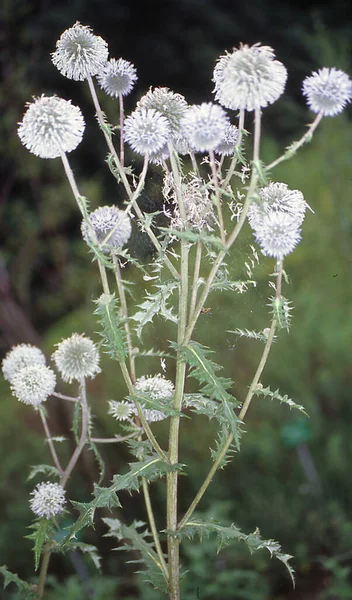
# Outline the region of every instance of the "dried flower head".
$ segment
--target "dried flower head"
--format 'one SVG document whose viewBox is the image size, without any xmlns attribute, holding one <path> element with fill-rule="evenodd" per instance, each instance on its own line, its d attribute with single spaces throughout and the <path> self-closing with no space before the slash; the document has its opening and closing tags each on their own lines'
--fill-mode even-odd
<svg viewBox="0 0 352 600">
<path fill-rule="evenodd" d="M 159 373 L 155 376 L 142 376 L 137 379 L 135 386 L 135 391 L 148 396 L 152 399 L 158 400 L 160 399 L 172 397 L 174 390 L 174 386 L 172 382 L 166 379 L 163 375 Z"/>
<path fill-rule="evenodd" d="M 129 62 L 121 58 L 119 59 L 110 59 L 104 66 L 97 76 L 97 80 L 100 87 L 109 95 L 116 98 L 120 95 L 128 95 L 132 90 L 136 81 L 138 80 L 136 68 Z"/>
<path fill-rule="evenodd" d="M 346 73 L 340 70 L 333 68 L 323 68 L 304 79 L 302 87 L 303 94 L 307 99 L 307 103 L 310 109 L 315 113 L 321 113 L 325 116 L 334 116 L 342 112 L 346 106 L 352 99 L 352 82 Z"/>
<path fill-rule="evenodd" d="M 289 214 L 281 211 L 271 211 L 262 218 L 261 225 L 254 229 L 254 234 L 257 242 L 260 246 L 263 254 L 274 257 L 279 260 L 283 258 L 288 254 L 292 252 L 301 238 L 301 231 L 297 224 L 297 220 Z"/>
<path fill-rule="evenodd" d="M 38 365 L 45 366 L 46 360 L 44 355 L 40 349 L 29 344 L 20 344 L 13 347 L 6 355 L 2 362 L 2 370 L 5 379 L 11 383 L 16 372 L 24 367 Z"/>
<path fill-rule="evenodd" d="M 16 371 L 12 378 L 11 385 L 11 389 L 14 396 L 16 396 L 19 401 L 37 408 L 54 392 L 56 383 L 56 377 L 54 372 L 48 367 L 37 363 L 36 365 L 26 366 Z"/>
<path fill-rule="evenodd" d="M 79 381 L 85 377 L 93 377 L 101 371 L 99 364 L 99 353 L 97 348 L 91 339 L 79 334 L 75 333 L 69 338 L 65 339 L 57 345 L 57 350 L 53 353 L 52 357 L 64 381 L 71 383 L 73 379 Z"/>
<path fill-rule="evenodd" d="M 220 106 L 210 103 L 203 103 L 200 105 L 194 105 L 188 108 L 186 113 L 182 120 L 182 130 L 183 134 L 188 141 L 192 149 L 203 152 L 215 149 L 224 137 L 229 121 L 228 117 L 225 112 Z"/>
<path fill-rule="evenodd" d="M 158 410 L 152 409 L 148 409 L 141 405 L 141 408 L 144 416 L 147 422 L 155 422 L 163 420 L 168 417 L 167 416 L 164 412 Z M 138 416 L 138 411 L 135 405 L 131 405 L 132 409 L 132 413 L 134 416 Z"/>
<path fill-rule="evenodd" d="M 272 104 L 283 94 L 287 77 L 287 71 L 283 64 L 275 59 L 275 55 L 272 47 L 256 44 L 250 47 L 246 45 L 234 49 L 232 54 L 227 54 L 220 57 L 215 68 L 213 80 L 215 84 L 215 99 L 224 107 L 236 110 L 245 109 L 249 111 Z"/>
<path fill-rule="evenodd" d="M 229 124 L 226 129 L 224 136 L 220 143 L 214 148 L 215 153 L 222 155 L 222 156 L 233 155 L 238 139 L 239 131 L 238 133 L 238 128 L 234 125 Z"/>
<path fill-rule="evenodd" d="M 124 138 L 135 152 L 143 155 L 155 153 L 159 151 L 163 148 L 170 138 L 170 128 L 168 120 L 158 112 L 153 109 L 142 109 L 136 110 L 126 119 L 124 129 Z"/>
<path fill-rule="evenodd" d="M 107 253 L 111 251 L 121 249 L 127 242 L 130 237 L 132 229 L 130 217 L 113 205 L 100 207 L 90 214 L 90 222 L 94 230 L 98 243 L 101 244 L 111 232 L 111 234 L 107 242 L 102 246 L 102 250 Z M 89 244 L 91 241 L 89 233 L 90 228 L 87 222 L 83 220 L 81 225 L 81 229 L 84 240 Z"/>
<path fill-rule="evenodd" d="M 185 114 L 188 106 L 185 98 L 181 94 L 175 93 L 164 87 L 158 87 L 153 90 L 151 89 L 141 98 L 137 104 L 137 109 L 153 109 L 159 112 L 168 120 L 172 136 L 179 134 L 181 129 L 181 121 Z"/>
<path fill-rule="evenodd" d="M 295 221 L 298 228 L 304 220 L 306 208 L 309 206 L 304 199 L 302 192 L 298 190 L 290 190 L 286 183 L 277 182 L 273 182 L 259 191 L 259 197 L 258 201 L 253 201 L 248 210 L 247 217 L 252 228 L 260 227 L 264 216 L 272 211 L 277 212 L 283 212 L 289 214 Z"/>
<path fill-rule="evenodd" d="M 204 229 L 211 231 L 212 227 L 215 222 L 214 207 L 208 189 L 200 178 L 191 173 L 182 180 L 181 187 L 184 208 L 185 218 L 181 218 L 178 202 L 176 187 L 172 174 L 166 174 L 164 178 L 163 195 L 166 201 L 172 204 L 172 212 L 165 208 L 164 213 L 171 219 L 171 228 L 181 230 L 185 228 L 193 229 L 199 232 Z"/>
<path fill-rule="evenodd" d="M 18 135 L 23 145 L 32 153 L 41 158 L 55 158 L 60 156 L 64 152 L 70 152 L 78 146 L 82 139 L 85 127 L 85 122 L 79 107 L 72 105 L 71 102 L 60 98 L 56 96 L 47 97 L 43 95 L 31 103 L 27 103 L 28 108 L 18 128 Z"/>
<path fill-rule="evenodd" d="M 103 69 L 108 58 L 108 47 L 106 42 L 100 37 L 93 34 L 90 26 L 83 26 L 77 21 L 74 26 L 64 31 L 56 44 L 56 49 L 52 56 L 52 62 L 65 77 L 78 81 L 82 81 L 97 74 Z"/>
<path fill-rule="evenodd" d="M 107 402 L 109 403 L 109 408 L 108 413 L 112 415 L 117 421 L 124 421 L 129 420 L 133 414 L 133 407 L 132 403 L 124 401 L 117 401 L 111 400 Z"/>
<path fill-rule="evenodd" d="M 36 485 L 36 487 L 31 493 L 32 499 L 30 499 L 30 508 L 40 518 L 44 517 L 49 519 L 63 512 L 65 503 L 65 490 L 59 483 L 43 482 Z"/>
</svg>

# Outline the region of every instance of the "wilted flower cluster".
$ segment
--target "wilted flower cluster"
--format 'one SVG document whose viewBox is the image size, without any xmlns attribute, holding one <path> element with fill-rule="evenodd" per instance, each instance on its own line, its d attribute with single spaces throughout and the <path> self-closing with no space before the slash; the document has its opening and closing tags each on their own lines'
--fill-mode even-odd
<svg viewBox="0 0 352 600">
<path fill-rule="evenodd" d="M 65 503 L 65 491 L 61 485 L 57 483 L 43 482 L 38 484 L 31 494 L 34 497 L 30 499 L 30 509 L 39 517 L 49 519 L 63 512 Z"/>
<path fill-rule="evenodd" d="M 90 214 L 90 223 L 95 233 L 98 243 L 101 244 L 109 234 L 109 238 L 102 248 L 104 252 L 109 252 L 121 249 L 127 242 L 130 237 L 132 229 L 130 217 L 124 212 L 113 205 L 100 207 Z M 90 227 L 84 219 L 81 225 L 82 234 L 84 239 L 88 244 L 93 241 L 90 238 Z"/>
<path fill-rule="evenodd" d="M 163 195 L 166 201 L 172 204 L 172 211 L 167 208 L 164 209 L 165 214 L 170 218 L 170 224 L 172 229 L 182 230 L 185 227 L 199 231 L 205 229 L 212 230 L 215 220 L 213 204 L 208 189 L 203 182 L 198 176 L 191 174 L 182 181 L 181 188 L 185 217 L 185 219 L 181 218 L 176 189 L 174 179 L 172 174 L 166 174 L 164 178 Z"/>
<path fill-rule="evenodd" d="M 301 238 L 301 227 L 307 206 L 302 193 L 298 190 L 289 190 L 287 185 L 283 183 L 270 183 L 269 185 L 261 189 L 259 193 L 259 199 L 253 201 L 248 210 L 248 220 L 254 232 L 256 240 L 261 247 L 263 254 L 272 256 L 279 260 L 291 252 L 295 247 Z"/>
<path fill-rule="evenodd" d="M 99 364 L 99 353 L 97 348 L 91 339 L 77 333 L 75 333 L 69 338 L 65 339 L 57 345 L 57 350 L 53 353 L 52 357 L 64 381 L 71 383 L 74 380 L 81 381 L 82 378 L 90 377 L 92 378 L 101 371 Z"/>
<path fill-rule="evenodd" d="M 153 376 L 143 376 L 136 380 L 135 389 L 136 394 L 147 397 L 151 400 L 165 400 L 172 397 L 174 392 L 174 386 L 172 382 L 166 379 L 160 374 Z M 138 411 L 134 403 L 123 401 L 118 402 L 110 399 L 109 404 L 109 412 L 116 420 L 121 421 L 130 420 L 131 416 L 138 416 Z M 145 419 L 149 422 L 154 422 L 162 420 L 166 418 L 166 414 L 159 410 L 151 409 L 146 408 L 145 403 L 139 399 Z"/>
<path fill-rule="evenodd" d="M 102 70 L 98 72 L 97 77 L 99 86 L 104 90 L 106 94 L 116 98 L 120 95 L 124 96 L 129 94 L 132 90 L 136 81 L 138 80 L 136 69 L 131 63 L 121 58 L 119 59 L 110 59 L 104 66 Z"/>
<path fill-rule="evenodd" d="M 352 82 L 346 73 L 340 70 L 333 68 L 323 68 L 304 79 L 302 88 L 303 93 L 306 97 L 309 108 L 315 113 L 320 113 L 324 116 L 334 116 L 343 111 L 347 104 L 351 102 L 352 98 Z"/>
</svg>

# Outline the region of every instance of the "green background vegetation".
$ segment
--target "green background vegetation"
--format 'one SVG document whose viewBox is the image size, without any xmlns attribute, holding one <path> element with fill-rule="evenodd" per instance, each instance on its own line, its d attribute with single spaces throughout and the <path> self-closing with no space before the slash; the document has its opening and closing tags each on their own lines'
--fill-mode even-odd
<svg viewBox="0 0 352 600">
<path fill-rule="evenodd" d="M 70 156 L 81 189 L 93 206 L 124 201 L 104 162 L 105 148 L 94 119 L 85 85 L 63 79 L 48 58 L 60 33 L 78 20 L 91 26 L 110 43 L 111 55 L 133 61 L 139 72 L 139 82 L 128 103 L 130 109 L 150 85 L 164 85 L 185 95 L 191 103 L 211 99 L 211 75 L 216 57 L 234 45 L 259 42 L 272 45 L 290 72 L 286 96 L 264 112 L 263 159 L 270 163 L 290 141 L 298 138 L 311 118 L 300 97 L 300 82 L 313 69 L 332 65 L 351 73 L 351 4 L 341 1 L 328 8 L 303 12 L 297 3 L 258 2 L 236 7 L 217 1 L 150 2 L 143 10 L 134 2 L 71 2 L 69 7 L 51 2 L 4 2 L 1 10 L 4 84 L 0 92 L 2 134 L 0 140 L 2 179 L 0 214 L 0 348 L 3 355 L 11 345 L 23 341 L 40 344 L 50 355 L 54 344 L 73 331 L 85 332 L 96 339 L 92 300 L 99 294 L 95 270 L 80 238 L 79 218 L 59 161 L 41 161 L 22 148 L 16 135 L 16 124 L 22 117 L 24 103 L 34 95 L 56 93 L 81 105 L 88 124 L 83 144 Z M 294 302 L 293 325 L 289 335 L 282 333 L 275 345 L 262 381 L 308 408 L 309 420 L 265 398 L 254 401 L 247 418 L 241 453 L 215 479 L 200 507 L 209 516 L 236 523 L 247 534 L 258 526 L 264 538 L 276 538 L 294 558 L 298 586 L 293 591 L 285 568 L 262 553 L 250 556 L 246 547 L 233 546 L 216 555 L 214 540 L 185 544 L 183 561 L 190 574 L 185 578 L 183 600 L 343 599 L 352 597 L 351 434 L 352 249 L 351 238 L 352 125 L 349 110 L 344 115 L 323 121 L 312 143 L 273 172 L 273 178 L 301 190 L 315 213 L 308 213 L 303 228 L 303 241 L 285 264 L 290 280 L 283 293 Z M 31 542 L 22 538 L 31 519 L 27 498 L 34 482 L 25 482 L 31 465 L 50 461 L 47 448 L 43 448 L 41 426 L 34 412 L 14 400 L 4 382 L 0 380 L 0 481 L 0 561 L 25 579 L 33 576 Z M 217 350 L 217 359 L 236 383 L 235 395 L 242 400 L 261 351 L 259 342 L 235 338 L 227 329 L 261 329 L 268 325 L 268 308 L 270 261 L 262 259 L 257 271 L 258 287 L 244 295 L 224 294 L 210 298 L 211 312 L 203 315 L 197 338 Z M 111 541 L 98 539 L 106 530 L 98 523 L 95 531 L 85 532 L 84 541 L 97 544 L 103 556 L 104 578 L 97 577 L 92 566 L 75 557 L 56 557 L 52 564 L 50 600 L 78 600 L 84 596 L 99 599 L 127 598 L 160 599 L 156 593 L 148 590 L 121 553 L 111 552 Z M 207 471 L 214 432 L 204 419 L 183 420 L 181 457 L 188 466 L 189 477 L 181 479 L 181 510 L 185 510 Z M 105 377 L 100 376 L 89 386 L 98 430 L 103 436 L 115 433 L 115 423 L 106 414 L 106 399 L 120 399 L 124 393 L 114 365 L 103 359 Z M 68 492 L 77 500 L 87 499 L 98 470 L 92 455 L 84 457 Z M 129 455 L 118 446 L 102 450 L 108 466 L 106 480 L 124 468 Z M 160 209 L 160 174 L 156 168 L 142 198 L 144 210 Z M 54 400 L 51 404 L 53 433 L 70 435 L 67 408 Z M 144 517 L 140 496 L 122 498 L 125 522 Z M 134 235 L 130 249 L 146 261 L 151 257 L 147 240 Z M 163 527 L 163 484 L 153 484 L 158 522 Z M 247 230 L 232 266 L 235 270 L 248 254 L 251 236 Z M 167 330 L 161 321 L 148 330 L 154 347 Z M 104 98 L 105 110 L 113 121 L 116 104 Z M 154 425 L 162 441 L 167 437 L 163 423 Z M 15 599 L 10 587 L 2 597 Z M 134 271 L 128 267 L 126 277 L 136 279 Z"/>
</svg>

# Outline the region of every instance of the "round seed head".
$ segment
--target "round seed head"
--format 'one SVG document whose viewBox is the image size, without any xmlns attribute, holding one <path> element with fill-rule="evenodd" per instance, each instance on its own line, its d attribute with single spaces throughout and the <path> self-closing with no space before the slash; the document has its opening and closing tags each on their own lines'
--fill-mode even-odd
<svg viewBox="0 0 352 600">
<path fill-rule="evenodd" d="M 137 104 L 137 109 L 153 109 L 159 112 L 168 120 L 172 136 L 179 134 L 181 129 L 181 121 L 185 114 L 188 106 L 186 100 L 181 94 L 175 93 L 164 87 L 158 87 L 153 90 L 151 89 L 141 98 Z"/>
<path fill-rule="evenodd" d="M 182 131 L 189 143 L 192 149 L 202 152 L 214 150 L 224 137 L 229 122 L 228 117 L 225 112 L 220 106 L 210 103 L 203 103 L 200 105 L 194 105 L 188 108 L 186 113 L 182 120 Z"/>
<path fill-rule="evenodd" d="M 97 76 L 97 80 L 99 85 L 107 95 L 117 98 L 120 94 L 124 96 L 128 95 L 132 90 L 136 81 L 138 80 L 136 69 L 131 63 L 121 58 L 119 59 L 110 59 L 104 66 Z"/>
<path fill-rule="evenodd" d="M 254 229 L 254 233 L 257 243 L 259 244 L 264 255 L 271 256 L 279 260 L 283 258 L 294 250 L 301 238 L 301 231 L 297 224 L 296 219 L 284 212 L 271 211 L 262 218 L 261 226 Z"/>
<path fill-rule="evenodd" d="M 12 378 L 11 387 L 12 393 L 19 401 L 37 408 L 54 392 L 56 383 L 56 377 L 54 372 L 47 366 L 36 364 L 37 365 L 27 366 L 17 370 Z"/>
<path fill-rule="evenodd" d="M 170 128 L 168 120 L 158 112 L 153 109 L 142 109 L 135 110 L 126 120 L 124 127 L 124 138 L 135 152 L 143 155 L 157 153 L 165 146 L 170 138 Z"/>
<path fill-rule="evenodd" d="M 219 144 L 214 149 L 215 153 L 222 155 L 222 156 L 233 155 L 238 139 L 238 128 L 234 125 L 229 124 L 226 129 L 225 134 L 223 138 Z"/>
<path fill-rule="evenodd" d="M 38 365 L 45 366 L 46 360 L 44 355 L 40 349 L 29 344 L 19 344 L 11 349 L 6 355 L 2 362 L 2 370 L 5 379 L 11 383 L 16 372 L 24 367 Z"/>
<path fill-rule="evenodd" d="M 132 229 L 130 217 L 115 206 L 104 206 L 97 209 L 90 214 L 90 221 L 95 233 L 98 243 L 101 244 L 111 232 L 111 235 L 106 243 L 102 246 L 102 250 L 107 253 L 116 250 L 121 249 L 127 242 L 130 237 Z M 84 239 L 88 244 L 92 242 L 89 234 L 90 228 L 87 222 L 83 220 L 81 226 L 82 235 Z"/>
<path fill-rule="evenodd" d="M 117 421 L 122 421 L 129 420 L 133 414 L 133 407 L 132 403 L 124 401 L 118 402 L 110 399 L 109 404 L 109 408 L 108 413 L 112 415 Z"/>
<path fill-rule="evenodd" d="M 55 158 L 60 156 L 64 152 L 70 152 L 76 148 L 82 140 L 85 127 L 84 119 L 79 107 L 72 105 L 70 101 L 65 100 L 55 96 L 47 97 L 43 95 L 41 97 L 35 98 L 33 102 L 27 104 L 28 108 L 18 128 L 18 135 L 23 145 L 32 153 L 41 158 Z"/>
<path fill-rule="evenodd" d="M 106 42 L 100 37 L 93 34 L 90 26 L 83 26 L 77 21 L 74 26 L 64 31 L 56 44 L 56 49 L 52 56 L 52 62 L 65 77 L 78 81 L 82 81 L 86 79 L 90 76 L 94 76 L 103 69 L 108 57 L 108 47 Z"/>
<path fill-rule="evenodd" d="M 315 113 L 321 113 L 325 116 L 334 116 L 342 112 L 346 106 L 352 99 L 352 82 L 346 73 L 340 70 L 333 68 L 323 68 L 304 79 L 302 89 L 303 95 L 306 96 L 308 107 Z"/>
<path fill-rule="evenodd" d="M 143 376 L 137 379 L 135 386 L 135 391 L 142 394 L 147 395 L 152 399 L 158 400 L 160 399 L 172 397 L 174 390 L 174 386 L 172 382 L 164 378 L 163 374 L 158 374 L 155 376 Z"/>
<path fill-rule="evenodd" d="M 213 80 L 215 84 L 215 99 L 224 107 L 236 110 L 243 109 L 251 111 L 275 102 L 283 93 L 287 77 L 287 71 L 283 64 L 275 59 L 275 55 L 272 47 L 256 44 L 250 47 L 246 45 L 234 49 L 232 54 L 228 54 L 220 57 L 215 68 Z"/>
<path fill-rule="evenodd" d="M 91 339 L 79 334 L 75 333 L 69 338 L 65 339 L 57 345 L 57 350 L 53 353 L 52 357 L 64 381 L 71 383 L 73 379 L 79 381 L 85 377 L 93 377 L 101 371 L 99 364 L 99 353 L 97 348 Z"/>
<path fill-rule="evenodd" d="M 259 191 L 259 200 L 253 201 L 248 210 L 247 216 L 250 224 L 253 229 L 259 228 L 265 215 L 273 211 L 286 213 L 292 217 L 298 228 L 302 223 L 305 216 L 305 212 L 308 205 L 304 199 L 303 194 L 298 190 L 290 190 L 285 183 L 277 182 L 273 182 Z"/>
<path fill-rule="evenodd" d="M 30 507 L 34 514 L 41 518 L 45 517 L 45 518 L 49 519 L 63 512 L 65 503 L 65 491 L 61 485 L 57 483 L 43 482 L 37 485 L 35 489 L 30 494 L 34 497 L 29 500 Z"/>
</svg>

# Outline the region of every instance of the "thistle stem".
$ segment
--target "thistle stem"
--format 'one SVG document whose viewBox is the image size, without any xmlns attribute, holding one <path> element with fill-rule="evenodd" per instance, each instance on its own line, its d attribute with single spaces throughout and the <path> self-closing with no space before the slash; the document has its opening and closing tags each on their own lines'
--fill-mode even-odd
<svg viewBox="0 0 352 600">
<path fill-rule="evenodd" d="M 149 491 L 148 484 L 145 478 L 143 476 L 142 480 L 142 484 L 145 503 L 148 519 L 154 542 L 157 554 L 160 562 L 159 566 L 164 576 L 166 581 L 168 581 L 169 574 L 167 565 L 164 557 L 159 538 L 158 532 L 156 527 L 155 520 L 150 497 Z"/>
<path fill-rule="evenodd" d="M 119 115 L 120 127 L 120 157 L 121 167 L 124 168 L 124 109 L 123 98 L 122 94 L 119 94 L 119 107 L 120 111 Z"/>
<path fill-rule="evenodd" d="M 215 202 L 217 210 L 218 220 L 221 240 L 224 245 L 226 241 L 226 232 L 225 232 L 223 216 L 221 204 L 219 185 L 218 179 L 218 175 L 216 167 L 214 151 L 212 149 L 209 153 L 210 163 L 212 175 L 213 182 L 215 190 Z"/>
<path fill-rule="evenodd" d="M 44 412 L 43 408 L 40 408 L 39 411 L 43 426 L 48 443 L 52 457 L 56 467 L 61 475 L 63 474 L 63 469 L 61 465 L 55 449 L 47 422 Z"/>
<path fill-rule="evenodd" d="M 197 297 L 198 290 L 198 286 L 200 270 L 202 253 L 202 242 L 198 240 L 196 248 L 196 253 L 194 267 L 192 287 L 190 306 L 189 313 L 189 320 L 191 320 L 195 309 Z"/>
<path fill-rule="evenodd" d="M 128 313 L 128 309 L 125 291 L 121 275 L 119 263 L 116 255 L 112 254 L 112 257 L 115 269 L 115 277 L 119 295 L 121 306 L 121 312 L 124 319 L 124 325 L 126 334 L 128 350 L 130 369 L 132 383 L 135 384 L 136 380 L 135 359 L 133 351 L 133 347 L 130 327 Z"/>
<path fill-rule="evenodd" d="M 234 173 L 237 164 L 238 158 L 238 150 L 241 146 L 243 133 L 244 129 L 245 111 L 244 109 L 241 109 L 239 115 L 238 133 L 238 137 L 236 145 L 235 144 L 234 154 L 229 168 L 225 179 L 222 185 L 222 188 L 225 189 L 230 182 Z"/>
<path fill-rule="evenodd" d="M 48 548 L 44 550 L 42 559 L 39 579 L 37 595 L 40 600 L 43 596 L 45 587 L 46 578 L 50 560 L 51 554 L 51 550 L 49 546 Z"/>
<path fill-rule="evenodd" d="M 63 473 L 60 480 L 60 484 L 64 489 L 67 482 L 75 466 L 84 447 L 88 440 L 89 436 L 88 432 L 89 422 L 89 410 L 87 401 L 86 390 L 86 384 L 83 376 L 80 383 L 80 400 L 82 413 L 81 428 L 81 433 L 79 441 L 64 472 Z"/>
</svg>

